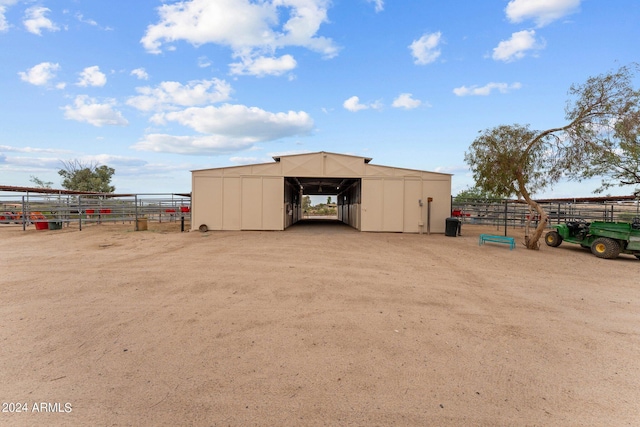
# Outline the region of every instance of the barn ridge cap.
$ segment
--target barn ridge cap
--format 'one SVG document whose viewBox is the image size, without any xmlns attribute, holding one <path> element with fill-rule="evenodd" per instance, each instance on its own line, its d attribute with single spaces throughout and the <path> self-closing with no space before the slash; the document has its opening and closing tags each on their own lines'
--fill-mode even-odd
<svg viewBox="0 0 640 427">
<path fill-rule="evenodd" d="M 364 163 L 369 163 L 372 159 L 372 158 L 354 155 L 339 153 L 330 152 L 324 151 L 320 151 L 318 152 L 300 153 L 296 154 L 284 155 L 273 156 L 274 161 L 279 162 L 282 157 L 287 157 L 315 155 L 321 154 L 328 155 L 334 155 L 338 156 L 349 157 L 360 158 L 364 160 Z"/>
</svg>

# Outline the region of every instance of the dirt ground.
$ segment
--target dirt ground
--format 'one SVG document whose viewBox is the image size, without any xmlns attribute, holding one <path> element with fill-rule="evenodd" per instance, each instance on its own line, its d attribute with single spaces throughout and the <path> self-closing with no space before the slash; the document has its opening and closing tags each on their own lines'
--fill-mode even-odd
<svg viewBox="0 0 640 427">
<path fill-rule="evenodd" d="M 215 426 L 637 426 L 640 422 L 640 261 L 624 254 L 615 260 L 601 260 L 574 244 L 528 252 L 521 244 L 522 230 L 507 230 L 519 242 L 515 251 L 502 244 L 477 245 L 480 232 L 503 234 L 494 227 L 463 226 L 461 236 L 361 233 L 344 226 L 295 226 L 284 232 L 179 232 L 179 224 L 149 224 L 149 231 L 133 232 L 133 225 L 103 225 L 43 231 L 0 226 L 0 425 Z"/>
</svg>

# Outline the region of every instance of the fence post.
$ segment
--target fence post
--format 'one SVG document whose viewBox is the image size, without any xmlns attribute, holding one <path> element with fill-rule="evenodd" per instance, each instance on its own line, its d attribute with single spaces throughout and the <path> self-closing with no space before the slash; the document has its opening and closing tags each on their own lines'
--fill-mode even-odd
<svg viewBox="0 0 640 427">
<path fill-rule="evenodd" d="M 138 194 L 134 195 L 135 207 L 135 231 L 139 231 L 138 228 L 138 202 L 137 195 Z"/>
<path fill-rule="evenodd" d="M 29 192 L 27 192 L 26 197 L 26 203 L 23 210 L 23 216 L 27 222 L 27 225 L 31 218 L 31 214 L 30 212 L 31 208 L 30 207 Z"/>
<path fill-rule="evenodd" d="M 25 196 L 22 196 L 22 218 L 23 231 L 26 231 L 26 217 L 25 200 Z"/>
<path fill-rule="evenodd" d="M 82 202 L 81 195 L 79 195 L 78 198 L 78 209 L 79 227 L 79 231 L 82 231 L 82 217 L 84 210 L 82 207 Z"/>
<path fill-rule="evenodd" d="M 504 235 L 506 238 L 507 234 L 507 227 L 508 209 L 508 202 L 505 198 L 504 204 L 505 202 L 504 217 Z"/>
</svg>

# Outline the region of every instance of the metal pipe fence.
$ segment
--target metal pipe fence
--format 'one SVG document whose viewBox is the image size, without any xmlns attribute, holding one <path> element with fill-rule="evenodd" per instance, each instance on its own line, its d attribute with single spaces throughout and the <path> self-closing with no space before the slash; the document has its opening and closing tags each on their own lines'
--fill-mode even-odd
<svg viewBox="0 0 640 427">
<path fill-rule="evenodd" d="M 452 199 L 452 217 L 458 217 L 463 223 L 487 225 L 493 225 L 497 227 L 513 228 L 524 227 L 530 217 L 535 224 L 539 220 L 537 212 L 531 212 L 527 203 L 505 200 L 492 200 Z M 538 202 L 549 216 L 548 225 L 574 221 L 588 221 L 633 222 L 633 218 L 640 218 L 640 200 L 630 200 L 610 200 L 601 203 L 591 202 Z"/>
<path fill-rule="evenodd" d="M 66 225 L 77 224 L 80 230 L 87 225 L 105 223 L 133 223 L 138 229 L 138 220 L 143 219 L 150 221 L 165 222 L 190 220 L 191 214 L 191 200 L 189 196 L 173 194 L 94 195 L 36 194 L 28 193 L 19 195 L 0 195 L 0 224 L 8 224 L 21 225 L 24 231 L 32 225 L 38 228 L 56 229 Z"/>
</svg>

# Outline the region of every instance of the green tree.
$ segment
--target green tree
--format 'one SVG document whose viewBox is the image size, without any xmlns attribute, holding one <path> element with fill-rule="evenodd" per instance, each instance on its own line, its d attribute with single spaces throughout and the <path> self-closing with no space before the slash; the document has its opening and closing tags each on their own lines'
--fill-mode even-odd
<svg viewBox="0 0 640 427">
<path fill-rule="evenodd" d="M 54 182 L 44 181 L 35 176 L 31 175 L 29 181 L 33 183 L 37 188 L 51 188 L 51 187 L 53 183 Z"/>
<path fill-rule="evenodd" d="M 63 168 L 57 173 L 63 177 L 62 185 L 65 189 L 77 191 L 84 191 L 106 193 L 111 193 L 115 191 L 115 187 L 110 185 L 111 179 L 116 170 L 105 165 L 99 166 L 96 162 L 84 163 L 78 160 L 71 160 L 69 161 L 63 161 Z"/>
<path fill-rule="evenodd" d="M 332 197 L 330 196 L 328 196 L 327 200 L 327 204 L 331 204 Z"/>
<path fill-rule="evenodd" d="M 454 202 L 462 202 L 470 200 L 484 202 L 488 201 L 501 199 L 501 198 L 476 186 L 473 186 L 461 191 L 454 197 Z"/>
<path fill-rule="evenodd" d="M 632 81 L 637 65 L 633 68 L 623 67 L 616 71 L 590 78 L 583 85 L 572 85 L 569 91 L 570 98 L 565 109 L 567 123 L 563 126 L 540 131 L 530 129 L 528 125 L 504 125 L 482 131 L 465 154 L 465 160 L 472 171 L 477 187 L 492 194 L 502 197 L 516 196 L 526 202 L 539 216 L 540 222 L 531 236 L 528 222 L 525 236 L 525 246 L 530 249 L 538 249 L 540 238 L 545 230 L 547 215 L 543 208 L 532 199 L 535 193 L 555 184 L 564 176 L 579 180 L 593 175 L 588 170 L 597 157 L 602 158 L 603 149 L 613 153 L 611 142 L 618 139 L 622 133 L 615 127 L 632 122 L 640 107 L 640 93 L 633 88 Z"/>
<path fill-rule="evenodd" d="M 578 179 L 590 178 L 598 176 L 602 178 L 600 187 L 594 191 L 599 194 L 612 187 L 635 185 L 635 195 L 640 195 L 640 152 L 640 114 L 636 110 L 614 125 L 613 134 L 611 138 L 604 140 L 602 144 L 595 149 L 595 155 L 590 156 L 589 167 L 582 169 L 578 175 Z"/>
<path fill-rule="evenodd" d="M 311 200 L 310 196 L 306 195 L 304 195 L 302 201 L 302 206 L 303 210 L 308 210 L 311 206 Z"/>
</svg>

